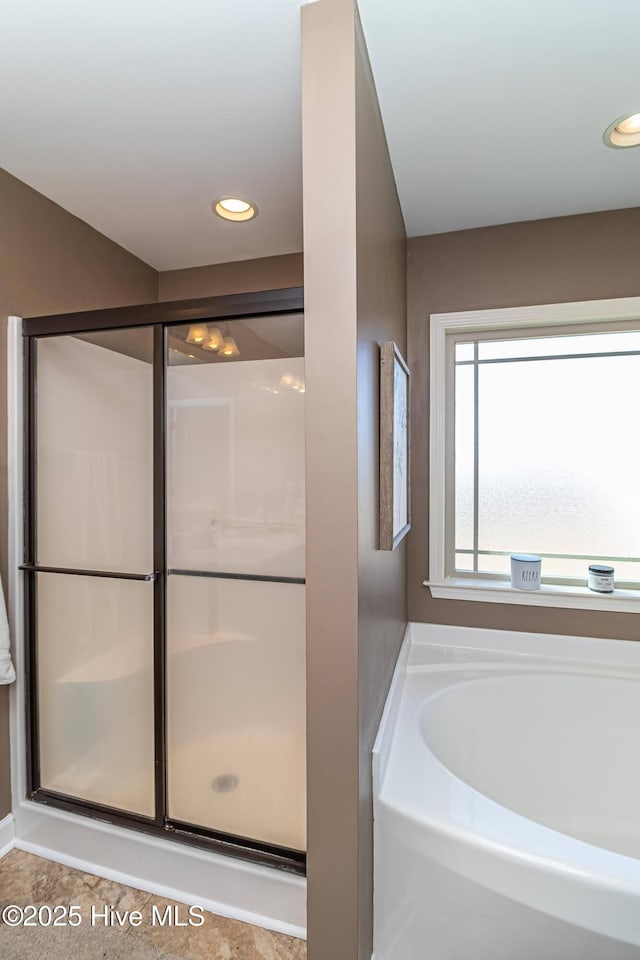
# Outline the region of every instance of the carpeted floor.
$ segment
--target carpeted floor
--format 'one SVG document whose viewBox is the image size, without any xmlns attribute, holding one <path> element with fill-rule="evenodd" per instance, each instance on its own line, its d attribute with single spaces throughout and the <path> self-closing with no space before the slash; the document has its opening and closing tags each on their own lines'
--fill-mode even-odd
<svg viewBox="0 0 640 960">
<path fill-rule="evenodd" d="M 203 913 L 204 921 L 200 926 L 189 925 L 188 908 L 149 894 L 56 864 L 14 849 L 0 861 L 0 915 L 7 906 L 26 907 L 29 903 L 46 909 L 32 919 L 36 926 L 10 926 L 0 920 L 0 960 L 306 960 L 306 944 L 302 941 L 208 913 Z M 81 921 L 74 926 L 44 926 L 49 920 L 48 906 L 53 910 L 52 920 L 67 921 L 62 910 L 55 911 L 56 904 L 66 908 L 76 904 Z M 161 925 L 159 920 L 168 918 L 167 907 L 186 926 Z M 140 926 L 133 926 L 126 911 L 140 911 Z M 117 923 L 116 912 L 126 920 L 123 926 L 111 926 L 109 920 Z M 7 918 L 11 921 L 16 911 L 9 911 Z M 195 913 L 191 920 L 200 919 Z"/>
</svg>

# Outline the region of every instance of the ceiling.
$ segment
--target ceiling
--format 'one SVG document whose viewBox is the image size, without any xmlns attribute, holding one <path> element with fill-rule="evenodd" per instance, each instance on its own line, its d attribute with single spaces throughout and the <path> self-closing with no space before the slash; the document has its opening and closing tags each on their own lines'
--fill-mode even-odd
<svg viewBox="0 0 640 960">
<path fill-rule="evenodd" d="M 299 0 L 66 0 L 3 0 L 0 36 L 0 165 L 159 270 L 297 252 L 302 246 Z M 610 150 L 602 145 L 603 129 L 622 113 L 640 110 L 640 69 L 637 62 L 640 4 L 625 0 L 359 0 L 408 235 L 412 236 L 491 224 L 640 205 L 640 150 Z M 223 195 L 242 195 L 258 204 L 259 217 L 247 224 L 227 223 L 211 214 L 210 200 Z"/>
<path fill-rule="evenodd" d="M 479 226 L 640 205 L 640 149 L 614 150 L 603 146 L 602 135 L 609 124 L 625 112 L 640 112 L 640 70 L 637 41 L 640 34 L 640 4 L 634 0 L 439 0 L 358 0 L 405 220 L 409 237 Z"/>
<path fill-rule="evenodd" d="M 2 0 L 0 39 L 0 166 L 160 270 L 295 252 L 302 250 L 300 111 L 299 0 Z M 211 199 L 227 195 L 246 197 L 258 203 L 259 216 L 247 225 L 222 221 L 210 211 Z"/>
</svg>

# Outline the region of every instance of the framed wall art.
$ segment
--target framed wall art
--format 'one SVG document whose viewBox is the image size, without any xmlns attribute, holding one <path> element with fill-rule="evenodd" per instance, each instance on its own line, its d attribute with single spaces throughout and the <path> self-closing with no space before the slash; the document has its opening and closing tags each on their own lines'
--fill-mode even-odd
<svg viewBox="0 0 640 960">
<path fill-rule="evenodd" d="M 392 340 L 381 345 L 380 388 L 380 512 L 379 545 L 381 550 L 393 550 L 410 529 L 410 478 L 409 474 L 410 454 L 409 419 L 410 371 L 397 345 Z"/>
</svg>

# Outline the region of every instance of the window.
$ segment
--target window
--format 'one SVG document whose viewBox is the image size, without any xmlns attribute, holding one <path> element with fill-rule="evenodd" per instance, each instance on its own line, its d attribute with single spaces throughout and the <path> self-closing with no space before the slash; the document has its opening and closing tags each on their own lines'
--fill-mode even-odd
<svg viewBox="0 0 640 960">
<path fill-rule="evenodd" d="M 614 300 L 431 316 L 431 363 L 430 574 L 428 585 L 435 596 L 454 598 L 626 610 L 635 609 L 640 597 L 640 455 L 636 438 L 640 375 L 640 298 Z M 542 590 L 527 594 L 509 587 L 509 557 L 514 551 L 542 556 Z M 615 594 L 602 596 L 587 589 L 587 566 L 599 562 L 615 566 Z"/>
</svg>

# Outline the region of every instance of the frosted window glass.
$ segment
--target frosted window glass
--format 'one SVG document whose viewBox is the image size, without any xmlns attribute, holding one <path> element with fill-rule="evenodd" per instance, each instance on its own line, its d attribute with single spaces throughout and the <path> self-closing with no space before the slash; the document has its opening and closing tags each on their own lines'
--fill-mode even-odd
<svg viewBox="0 0 640 960">
<path fill-rule="evenodd" d="M 480 554 L 478 560 L 478 570 L 485 573 L 490 573 L 510 575 L 510 556 L 504 556 L 484 555 Z M 547 574 L 546 564 L 545 560 L 545 566 L 544 573 Z"/>
<path fill-rule="evenodd" d="M 201 577 L 171 576 L 168 584 L 168 793 L 170 818 L 294 849 L 305 849 L 305 591 L 302 585 L 242 581 Z"/>
<path fill-rule="evenodd" d="M 635 444 L 640 356 L 502 363 L 479 365 L 479 549 L 491 550 L 635 557 L 640 551 L 640 512 L 637 507 L 640 484 L 640 461 Z"/>
<path fill-rule="evenodd" d="M 457 367 L 455 373 L 455 542 L 458 549 L 473 549 L 474 487 L 474 366 Z"/>
<path fill-rule="evenodd" d="M 470 361 L 474 359 L 474 343 L 456 343 L 455 348 L 455 362 Z"/>
<path fill-rule="evenodd" d="M 92 342 L 72 336 L 37 339 L 37 560 L 43 565 L 137 573 L 152 572 L 152 392 L 151 331 L 133 329 L 87 335 Z"/>
<path fill-rule="evenodd" d="M 170 366 L 167 371 L 168 455 L 167 483 L 168 561 L 169 568 L 297 577 L 304 577 L 304 360 L 298 356 L 230 363 L 205 363 Z"/>
<path fill-rule="evenodd" d="M 610 333 L 583 334 L 566 336 L 512 339 L 506 340 L 488 340 L 479 342 L 478 347 L 479 359 L 522 358 L 537 356 L 554 356 L 570 354 L 601 353 L 624 351 L 640 351 L 640 331 L 619 331 Z"/>
<path fill-rule="evenodd" d="M 154 815 L 153 658 L 153 584 L 146 582 L 39 573 L 37 577 L 37 648 L 41 781 L 44 788 L 86 800 L 148 816 Z"/>
</svg>

